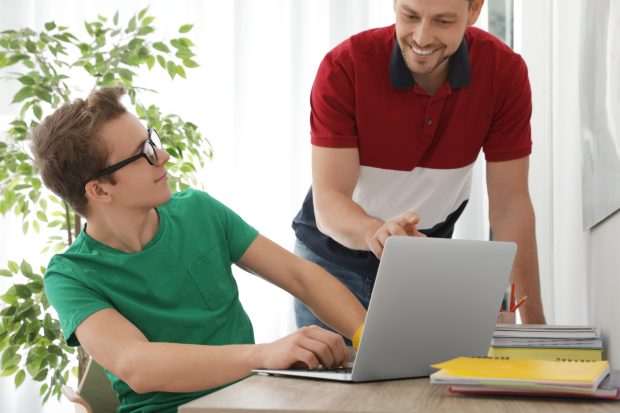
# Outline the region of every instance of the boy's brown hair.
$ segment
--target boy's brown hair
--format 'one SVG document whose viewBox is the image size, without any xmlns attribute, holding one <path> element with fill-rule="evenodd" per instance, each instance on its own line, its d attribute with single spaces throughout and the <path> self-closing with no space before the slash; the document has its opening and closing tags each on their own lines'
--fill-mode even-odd
<svg viewBox="0 0 620 413">
<path fill-rule="evenodd" d="M 92 91 L 86 100 L 80 99 L 65 104 L 43 120 L 42 124 L 31 131 L 31 148 L 35 158 L 35 163 L 41 174 L 44 184 L 52 191 L 70 205 L 73 210 L 85 218 L 88 211 L 87 199 L 85 195 L 85 184 L 95 176 L 98 171 L 106 167 L 109 151 L 99 134 L 104 124 L 127 112 L 126 108 L 121 104 L 120 99 L 127 91 L 123 88 L 103 88 Z M 114 183 L 112 176 L 101 177 Z"/>
</svg>

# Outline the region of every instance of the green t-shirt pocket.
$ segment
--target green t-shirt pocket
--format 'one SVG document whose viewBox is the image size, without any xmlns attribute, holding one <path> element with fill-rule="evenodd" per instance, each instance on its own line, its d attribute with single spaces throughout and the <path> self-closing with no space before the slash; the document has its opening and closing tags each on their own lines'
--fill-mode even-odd
<svg viewBox="0 0 620 413">
<path fill-rule="evenodd" d="M 215 246 L 208 252 L 200 257 L 190 265 L 188 272 L 209 309 L 215 311 L 227 306 L 237 294 L 236 284 L 233 280 L 232 271 L 225 255 L 221 253 L 219 247 Z"/>
</svg>

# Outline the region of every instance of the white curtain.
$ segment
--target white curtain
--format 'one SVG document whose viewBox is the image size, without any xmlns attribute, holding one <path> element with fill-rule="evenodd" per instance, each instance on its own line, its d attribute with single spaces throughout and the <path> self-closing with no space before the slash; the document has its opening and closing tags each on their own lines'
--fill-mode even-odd
<svg viewBox="0 0 620 413">
<path fill-rule="evenodd" d="M 15 1 L 0 0 L 0 30 L 25 26 L 41 28 L 45 22 L 53 20 L 83 35 L 83 20 L 95 20 L 97 15 L 112 16 L 117 9 L 125 20 L 147 5 L 155 19 L 156 34 L 168 39 L 177 36 L 177 27 L 188 22 L 195 25 L 189 36 L 197 46 L 199 68 L 187 70 L 188 80 L 177 79 L 173 82 L 159 71 L 141 73 L 138 82 L 158 90 L 159 94 L 144 99 L 159 104 L 163 111 L 173 112 L 198 125 L 214 145 L 214 160 L 208 163 L 200 179 L 204 189 L 229 206 L 262 233 L 290 250 L 295 239 L 290 224 L 300 205 L 310 184 L 309 94 L 316 70 L 325 53 L 348 36 L 367 28 L 389 25 L 393 22 L 392 0 L 269 0 L 201 1 L 197 0 L 88 2 L 75 0 L 38 1 L 32 0 Z M 235 274 L 240 287 L 241 299 L 254 324 L 257 343 L 271 341 L 294 330 L 291 296 L 259 279 L 237 270 Z M 27 383 L 16 393 L 11 379 L 0 378 L 0 412 L 69 412 L 68 404 L 51 402 L 41 410 L 36 383 Z M 471 204 L 455 235 L 462 238 L 485 238 L 488 233 L 484 198 L 483 169 L 477 167 Z M 36 249 L 25 247 L 39 241 L 37 237 L 22 237 L 20 224 L 13 219 L 3 219 L 0 246 L 0 264 L 8 259 L 19 260 L 25 250 L 34 251 L 34 256 L 27 259 L 45 264 L 50 257 L 38 257 Z M 0 130 L 6 130 L 8 119 L 15 115 L 15 108 L 9 106 L 10 98 L 17 90 L 0 83 Z M 84 80 L 76 97 L 85 95 L 93 84 Z M 0 292 L 7 287 L 7 280 L 0 278 Z M 481 25 L 487 27 L 483 17 Z"/>
</svg>

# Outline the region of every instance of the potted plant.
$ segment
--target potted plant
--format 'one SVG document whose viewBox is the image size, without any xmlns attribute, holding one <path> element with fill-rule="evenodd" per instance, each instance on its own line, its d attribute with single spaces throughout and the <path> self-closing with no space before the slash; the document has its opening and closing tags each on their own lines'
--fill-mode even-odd
<svg viewBox="0 0 620 413">
<path fill-rule="evenodd" d="M 169 181 L 174 190 L 181 190 L 194 183 L 193 173 L 212 155 L 211 146 L 195 125 L 174 114 L 163 114 L 157 106 L 144 104 L 142 98 L 153 90 L 133 84 L 138 70 L 160 68 L 167 71 L 171 79 L 186 77 L 185 69 L 199 66 L 194 60 L 193 42 L 184 35 L 192 29 L 192 25 L 181 25 L 178 37 L 164 41 L 154 39 L 154 19 L 145 8 L 121 24 L 118 12 L 111 18 L 100 16 L 84 23 L 86 34 L 81 40 L 66 27 L 50 21 L 39 31 L 28 28 L 3 31 L 0 35 L 0 73 L 2 81 L 19 83 L 20 87 L 13 97 L 12 103 L 19 106 L 19 114 L 10 124 L 6 135 L 0 137 L 0 215 L 11 214 L 21 220 L 23 233 L 45 231 L 53 233 L 44 245 L 43 253 L 49 256 L 68 247 L 81 229 L 81 219 L 64 202 L 45 189 L 33 165 L 28 143 L 29 130 L 40 123 L 45 116 L 75 97 L 71 80 L 76 75 L 88 75 L 93 87 L 112 86 L 125 86 L 135 114 L 148 125 L 160 131 L 165 149 L 170 153 Z M 44 402 L 51 396 L 60 397 L 60 387 L 67 382 L 75 351 L 65 344 L 59 322 L 51 310 L 43 289 L 44 267 L 34 269 L 29 262 L 30 249 L 26 255 L 8 261 L 5 268 L 0 268 L 0 276 L 11 278 L 12 284 L 6 291 L 0 291 L 0 376 L 14 376 L 16 388 L 20 386 L 28 375 L 41 383 L 40 394 Z M 79 349 L 78 353 L 79 379 L 89 356 Z"/>
</svg>

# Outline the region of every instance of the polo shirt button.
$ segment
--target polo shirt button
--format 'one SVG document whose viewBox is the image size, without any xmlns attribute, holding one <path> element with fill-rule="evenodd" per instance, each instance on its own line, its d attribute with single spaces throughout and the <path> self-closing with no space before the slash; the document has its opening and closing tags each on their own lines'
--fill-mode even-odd
<svg viewBox="0 0 620 413">
<path fill-rule="evenodd" d="M 433 122 L 432 119 L 428 119 L 426 123 L 427 123 L 428 126 L 431 126 Z"/>
</svg>

